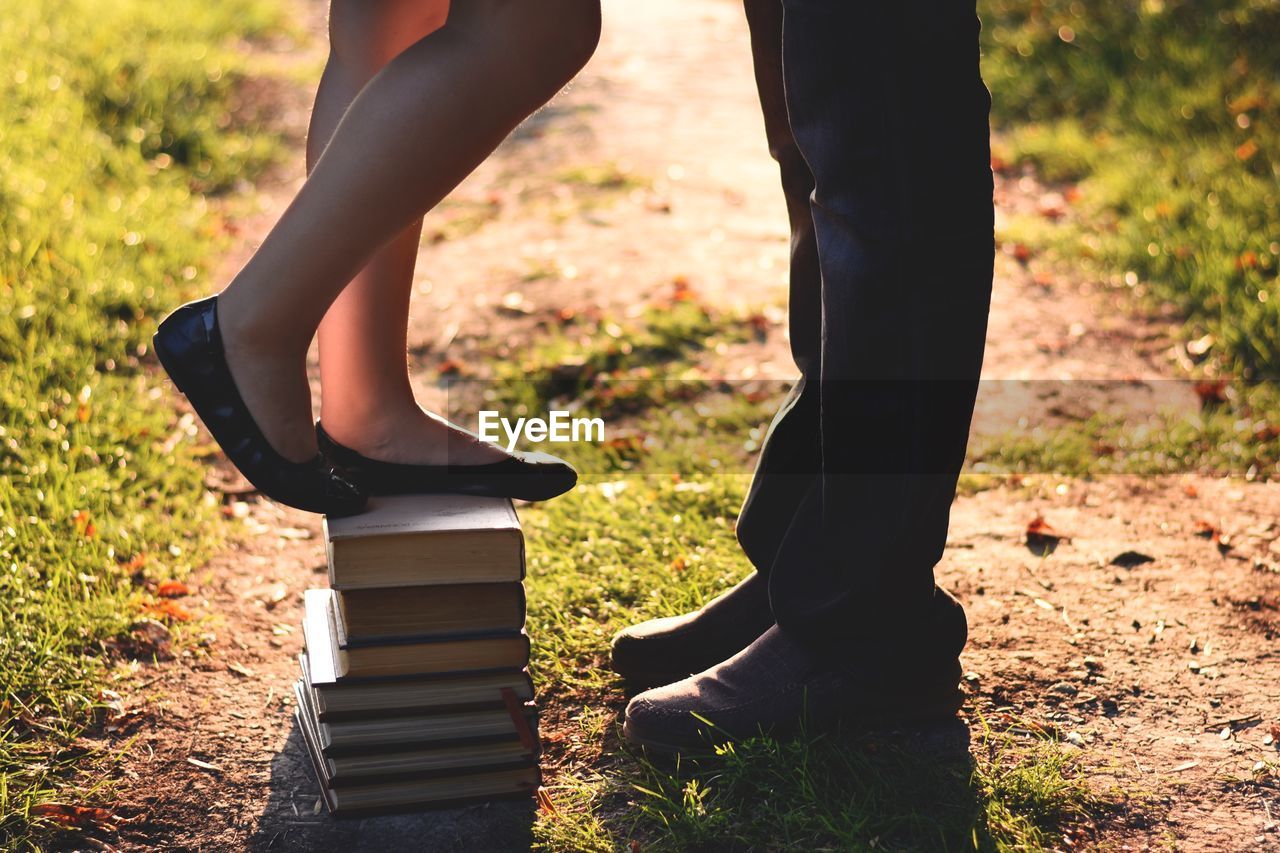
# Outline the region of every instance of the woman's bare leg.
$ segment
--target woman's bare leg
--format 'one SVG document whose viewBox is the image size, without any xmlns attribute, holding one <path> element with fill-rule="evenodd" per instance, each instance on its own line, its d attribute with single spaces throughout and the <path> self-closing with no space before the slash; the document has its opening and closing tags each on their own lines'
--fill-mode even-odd
<svg viewBox="0 0 1280 853">
<path fill-rule="evenodd" d="M 476 441 L 423 411 L 416 403 L 407 370 L 406 336 L 414 270 L 421 233 L 421 220 L 417 220 L 380 250 L 331 305 L 319 327 L 322 419 L 327 432 L 341 443 L 375 459 L 423 464 L 481 464 L 503 459 L 507 455 L 491 444 Z M 352 101 L 375 74 L 398 54 L 444 24 L 449 0 L 332 0 L 330 15 L 330 54 L 313 109 L 307 148 L 308 170 L 313 167 Z"/>
<path fill-rule="evenodd" d="M 488 155 L 515 125 L 549 98 L 589 59 L 599 34 L 599 0 L 454 0 L 446 26 L 407 48 L 378 72 L 351 102 L 303 188 L 251 260 L 219 297 L 219 314 L 229 365 L 244 399 L 269 440 L 286 457 L 302 461 L 316 452 L 304 366 L 307 346 L 329 307 L 371 261 L 401 270 L 416 221 Z M 394 335 L 398 362 L 394 385 L 404 373 L 403 322 L 393 329 L 381 324 L 401 314 L 385 293 L 360 327 L 377 331 L 371 339 L 359 331 L 361 349 L 328 337 L 346 357 L 356 358 L 376 341 Z"/>
</svg>

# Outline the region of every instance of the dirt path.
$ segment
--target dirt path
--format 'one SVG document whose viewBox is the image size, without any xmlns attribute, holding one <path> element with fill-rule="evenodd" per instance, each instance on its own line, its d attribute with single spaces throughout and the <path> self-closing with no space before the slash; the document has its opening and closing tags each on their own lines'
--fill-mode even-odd
<svg viewBox="0 0 1280 853">
<path fill-rule="evenodd" d="M 1273 786 L 1256 784 L 1255 762 L 1278 760 L 1263 738 L 1280 719 L 1276 636 L 1280 631 L 1280 487 L 1185 477 L 1161 480 L 1113 477 L 1090 483 L 1042 478 L 958 499 L 940 581 L 958 593 L 970 612 L 973 708 L 989 717 L 1011 714 L 1055 727 L 1081 750 L 1096 782 L 1142 796 L 1149 825 L 1113 839 L 1134 849 L 1178 843 L 1188 849 L 1257 849 L 1276 842 L 1280 805 Z M 781 306 L 785 301 L 786 223 L 772 163 L 765 152 L 740 6 L 718 0 L 607 0 L 605 37 L 595 61 L 567 93 L 523 128 L 431 218 L 422 252 L 411 338 L 423 396 L 433 399 L 432 370 L 444 357 L 466 360 L 481 340 L 509 339 L 514 348 L 533 325 L 563 307 L 594 304 L 622 318 L 666 291 L 682 275 L 709 301 L 718 305 Z M 219 850 L 473 849 L 480 831 L 488 850 L 528 847 L 528 807 L 496 807 L 341 823 L 321 815 L 290 714 L 302 589 L 325 582 L 317 520 L 261 502 L 230 506 L 244 517 L 244 539 L 197 575 L 192 607 L 210 615 L 205 642 L 177 660 L 146 671 L 128 701 L 149 711 L 122 771 L 121 809 L 144 818 L 121 832 L 124 849 Z M 1113 380 L 1166 375 L 1165 336 L 1159 322 L 1134 322 L 1071 274 L 1032 272 L 1008 250 L 999 259 L 986 374 L 993 379 Z M 1078 384 L 1033 389 L 1034 405 L 1007 402 L 1013 383 L 993 385 L 978 420 L 996 425 L 1061 409 L 1062 393 L 1095 407 L 1116 385 Z M 793 375 L 780 314 L 772 310 L 767 339 L 712 366 L 728 378 Z M 296 168 L 262 189 L 262 213 L 246 220 L 241 258 L 274 219 L 300 178 Z M 1037 209 L 1055 201 L 1029 178 L 1002 177 L 997 197 L 1002 212 Z M 1039 513 L 1069 537 L 1047 558 L 1024 545 L 1024 526 Z M 1229 549 L 1195 534 L 1201 519 L 1227 532 Z M 300 139 L 306 103 L 299 99 L 287 112 L 289 128 Z M 1126 551 L 1152 558 L 1128 568 L 1111 564 Z M 312 29 L 323 23 L 313 4 Z"/>
</svg>

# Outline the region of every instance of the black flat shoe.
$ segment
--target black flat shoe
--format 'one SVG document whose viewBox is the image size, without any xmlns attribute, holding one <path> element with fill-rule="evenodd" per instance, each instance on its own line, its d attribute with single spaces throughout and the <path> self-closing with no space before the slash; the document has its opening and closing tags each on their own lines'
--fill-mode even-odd
<svg viewBox="0 0 1280 853">
<path fill-rule="evenodd" d="M 421 465 L 385 462 L 368 458 L 332 439 L 317 421 L 316 428 L 321 452 L 350 476 L 360 489 L 371 495 L 446 493 L 515 498 L 530 501 L 547 500 L 569 491 L 577 483 L 577 471 L 565 461 L 544 452 L 520 452 L 501 462 L 476 465 Z"/>
<path fill-rule="evenodd" d="M 365 508 L 366 496 L 321 453 L 302 464 L 285 459 L 272 447 L 253 418 L 235 384 L 227 364 L 218 325 L 215 296 L 182 305 L 161 322 L 153 338 L 154 351 L 176 387 L 184 394 L 231 462 L 261 492 L 276 501 L 302 510 L 338 516 L 355 514 Z"/>
</svg>

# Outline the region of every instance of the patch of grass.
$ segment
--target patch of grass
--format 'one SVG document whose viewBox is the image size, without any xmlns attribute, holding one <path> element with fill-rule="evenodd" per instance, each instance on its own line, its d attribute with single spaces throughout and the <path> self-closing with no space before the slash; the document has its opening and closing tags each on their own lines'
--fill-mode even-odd
<svg viewBox="0 0 1280 853">
<path fill-rule="evenodd" d="M 646 188 L 650 183 L 640 178 L 616 163 L 608 163 L 582 165 L 563 169 L 556 174 L 556 179 L 559 183 L 596 192 L 618 192 Z"/>
<path fill-rule="evenodd" d="M 984 0 L 979 6 L 984 23 L 984 71 L 994 96 L 994 115 L 1014 156 L 1032 161 L 1052 180 L 1080 180 L 1083 239 L 1077 244 L 1138 293 L 1173 305 L 1188 318 L 1187 338 L 1213 334 L 1218 363 L 1241 378 L 1280 378 L 1280 83 L 1280 4 L 1273 0 L 1147 0 L 1113 3 L 1102 0 Z"/>
<path fill-rule="evenodd" d="M 1280 422 L 1280 90 L 1280 6 L 1276 0 L 1146 0 L 1113 4 L 1100 0 L 986 0 L 978 5 L 984 24 L 984 73 L 993 93 L 994 124 L 1002 132 L 997 159 L 1030 162 L 1047 181 L 1072 184 L 1076 215 L 1059 222 L 1028 214 L 1009 218 L 1001 239 L 1049 251 L 1057 259 L 1093 267 L 1104 281 L 1131 293 L 1137 308 L 1172 309 L 1187 320 L 1180 334 L 1197 343 L 1193 377 L 1233 377 L 1237 391 L 1224 410 L 1191 419 L 1173 415 L 1151 425 L 1128 425 L 1114 418 L 1098 418 L 1029 436 L 1011 435 L 978 451 L 977 458 L 996 467 L 1083 475 L 1117 470 L 1153 474 L 1185 469 L 1275 477 L 1275 425 Z"/>
<path fill-rule="evenodd" d="M 448 197 L 430 212 L 430 227 L 424 232 L 424 240 L 433 244 L 460 239 L 475 233 L 501 216 L 502 206 L 501 200 L 497 198 L 479 199 Z"/>
<path fill-rule="evenodd" d="M 235 0 L 211 5 L 182 0 L 161 4 L 132 0 L 103 5 L 81 0 L 40 0 L 8 7 L 0 21 L 0 51 L 7 59 L 0 81 L 0 513 L 0 777 L 0 843 L 27 847 L 40 827 L 31 810 L 53 796 L 77 801 L 86 791 L 66 791 L 67 772 L 83 755 L 73 742 L 104 704 L 99 692 L 110 642 L 126 633 L 147 601 L 150 581 L 182 575 L 204 559 L 220 535 L 189 424 L 178 421 L 166 396 L 141 368 L 148 336 L 159 313 L 193 292 L 205 259 L 223 237 L 222 220 L 201 197 L 268 163 L 275 150 L 272 140 L 237 122 L 237 91 L 246 67 L 232 40 L 277 27 L 279 11 L 267 0 Z"/>
<path fill-rule="evenodd" d="M 542 415 L 552 410 L 571 411 L 577 417 L 600 417 L 606 421 L 605 445 L 575 444 L 562 448 L 580 470 L 599 473 L 634 469 L 643 456 L 645 470 L 695 473 L 741 471 L 786 390 L 786 382 L 731 383 L 710 378 L 698 364 L 719 346 L 748 340 L 753 333 L 752 317 L 711 308 L 692 297 L 686 287 L 677 286 L 674 299 L 650 307 L 634 321 L 597 316 L 566 316 L 514 352 L 497 343 L 481 344 L 489 376 L 482 379 L 448 379 L 450 415 L 460 422 L 470 422 L 480 410 L 497 408 L 507 417 Z"/>
<path fill-rule="evenodd" d="M 979 441 L 969 454 L 973 472 L 980 474 L 1041 473 L 1085 478 L 1118 473 L 1157 475 L 1194 471 L 1209 475 L 1245 475 L 1248 479 L 1269 480 L 1280 478 L 1280 447 L 1274 425 L 1264 420 L 1241 419 L 1236 413 L 1222 411 L 1190 416 L 1172 414 L 1156 415 L 1140 424 L 1103 414 L 1069 424 L 1024 432 L 1014 432 Z"/>
<path fill-rule="evenodd" d="M 659 768 L 642 757 L 621 753 L 614 774 L 593 784 L 577 776 L 551 789 L 556 811 L 542 815 L 536 830 L 545 850 L 618 850 L 634 842 L 641 849 L 662 851 L 928 849 L 967 850 L 1057 850 L 1072 832 L 1085 829 L 1108 805 L 1079 779 L 1073 759 L 1055 742 L 986 729 L 971 754 L 944 759 L 879 738 L 846 739 L 837 735 L 805 736 L 786 742 L 758 738 L 727 745 L 708 757 Z"/>
<path fill-rule="evenodd" d="M 561 223 L 575 217 L 593 218 L 596 213 L 614 204 L 620 199 L 634 192 L 650 188 L 651 181 L 633 173 L 613 161 L 567 167 L 556 172 L 550 181 L 529 186 L 521 194 L 522 200 L 539 201 L 546 205 L 545 215 L 555 222 Z"/>
</svg>

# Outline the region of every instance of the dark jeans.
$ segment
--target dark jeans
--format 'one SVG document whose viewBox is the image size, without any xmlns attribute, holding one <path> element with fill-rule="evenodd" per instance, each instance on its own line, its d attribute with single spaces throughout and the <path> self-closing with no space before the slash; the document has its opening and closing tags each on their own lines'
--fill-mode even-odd
<svg viewBox="0 0 1280 853">
<path fill-rule="evenodd" d="M 803 376 L 774 420 L 738 523 L 738 538 L 767 586 L 777 624 L 819 652 L 847 657 L 850 644 L 897 653 L 920 642 L 934 589 L 933 568 L 942 555 L 957 478 L 964 455 L 983 354 L 993 265 L 993 218 L 988 126 L 990 99 L 979 73 L 978 26 L 973 0 L 909 0 L 869 4 L 856 0 L 745 0 L 770 151 L 779 164 L 792 230 L 790 317 L 792 351 Z"/>
</svg>

